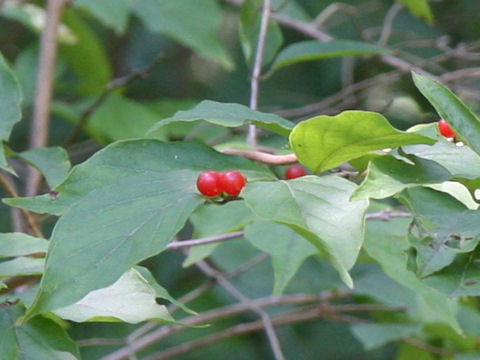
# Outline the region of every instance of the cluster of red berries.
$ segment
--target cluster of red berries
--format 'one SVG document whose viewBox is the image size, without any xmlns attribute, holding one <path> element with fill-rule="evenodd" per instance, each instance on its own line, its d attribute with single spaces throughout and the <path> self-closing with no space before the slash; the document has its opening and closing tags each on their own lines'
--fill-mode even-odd
<svg viewBox="0 0 480 360">
<path fill-rule="evenodd" d="M 243 174 L 236 170 L 230 170 L 223 172 L 219 172 L 211 170 L 207 170 L 200 174 L 197 179 L 197 187 L 201 194 L 210 197 L 215 197 L 225 193 L 231 196 L 237 196 L 246 184 L 246 179 Z"/>
<path fill-rule="evenodd" d="M 443 118 L 438 121 L 438 129 L 441 135 L 448 138 L 452 138 L 455 137 L 456 134 L 455 133 Z"/>
</svg>

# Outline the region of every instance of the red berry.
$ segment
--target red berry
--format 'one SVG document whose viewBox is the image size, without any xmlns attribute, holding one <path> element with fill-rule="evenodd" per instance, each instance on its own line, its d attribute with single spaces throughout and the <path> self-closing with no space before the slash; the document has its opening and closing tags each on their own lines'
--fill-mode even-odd
<svg viewBox="0 0 480 360">
<path fill-rule="evenodd" d="M 304 167 L 300 165 L 296 164 L 297 165 L 292 165 L 287 168 L 285 173 L 285 177 L 288 181 L 288 179 L 292 179 L 300 177 L 305 176 L 307 173 Z"/>
<path fill-rule="evenodd" d="M 197 187 L 201 194 L 210 197 L 214 197 L 219 195 L 222 193 L 222 189 L 220 185 L 220 173 L 210 170 L 208 170 L 203 172 L 198 176 L 197 181 Z"/>
<path fill-rule="evenodd" d="M 220 174 L 220 186 L 222 190 L 228 194 L 233 196 L 237 196 L 245 185 L 246 181 L 245 177 L 238 171 L 234 170 L 230 170 Z"/>
<path fill-rule="evenodd" d="M 455 137 L 455 133 L 447 123 L 444 119 L 442 119 L 438 121 L 438 127 L 440 134 L 444 136 L 445 137 L 452 138 L 450 137 Z"/>
</svg>

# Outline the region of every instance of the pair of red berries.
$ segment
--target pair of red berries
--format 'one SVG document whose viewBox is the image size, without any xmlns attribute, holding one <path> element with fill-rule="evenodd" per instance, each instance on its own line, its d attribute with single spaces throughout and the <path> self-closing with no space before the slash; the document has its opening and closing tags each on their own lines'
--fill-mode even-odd
<svg viewBox="0 0 480 360">
<path fill-rule="evenodd" d="M 223 172 L 219 172 L 211 170 L 207 170 L 200 174 L 197 179 L 197 187 L 201 194 L 210 197 L 215 197 L 225 193 L 231 196 L 237 196 L 246 184 L 246 179 L 243 174 L 236 170 L 230 170 Z"/>
<path fill-rule="evenodd" d="M 443 118 L 438 121 L 438 128 L 441 135 L 448 138 L 452 138 L 455 137 L 456 134 L 455 133 Z"/>
</svg>

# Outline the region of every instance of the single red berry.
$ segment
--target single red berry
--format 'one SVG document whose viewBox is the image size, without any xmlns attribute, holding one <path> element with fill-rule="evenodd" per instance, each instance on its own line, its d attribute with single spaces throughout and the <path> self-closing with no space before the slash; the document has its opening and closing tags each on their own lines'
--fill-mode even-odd
<svg viewBox="0 0 480 360">
<path fill-rule="evenodd" d="M 246 183 L 246 178 L 238 171 L 234 170 L 230 170 L 220 174 L 220 186 L 223 191 L 230 195 L 235 196 L 239 194 Z"/>
<path fill-rule="evenodd" d="M 219 195 L 222 193 L 222 189 L 220 185 L 220 173 L 212 170 L 208 170 L 203 172 L 198 176 L 197 181 L 197 187 L 201 194 L 210 197 L 214 197 Z"/>
<path fill-rule="evenodd" d="M 444 136 L 445 137 L 452 138 L 450 137 L 455 137 L 455 133 L 443 118 L 438 121 L 438 127 L 440 134 Z"/>
<path fill-rule="evenodd" d="M 292 179 L 300 177 L 305 176 L 307 173 L 304 167 L 300 165 L 296 164 L 297 165 L 292 165 L 287 168 L 285 174 L 285 179 Z"/>
</svg>

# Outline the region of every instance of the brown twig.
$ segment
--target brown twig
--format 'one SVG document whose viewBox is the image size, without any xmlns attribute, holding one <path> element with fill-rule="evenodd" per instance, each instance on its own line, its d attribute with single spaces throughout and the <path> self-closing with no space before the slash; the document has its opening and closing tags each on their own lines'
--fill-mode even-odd
<svg viewBox="0 0 480 360">
<path fill-rule="evenodd" d="M 221 151 L 222 153 L 241 156 L 246 158 L 252 160 L 265 164 L 272 165 L 284 165 L 293 163 L 297 162 L 297 158 L 295 154 L 279 155 L 274 155 L 259 151 L 254 151 L 231 149 L 225 149 Z"/>
<path fill-rule="evenodd" d="M 44 30 L 41 37 L 38 75 L 36 81 L 35 95 L 32 121 L 30 131 L 29 148 L 35 148 L 47 146 L 49 133 L 49 126 L 50 106 L 52 95 L 54 77 L 55 63 L 57 52 L 57 31 L 60 21 L 62 10 L 65 4 L 65 0 L 48 0 L 46 10 L 46 22 Z M 41 173 L 33 167 L 29 167 L 26 181 L 25 190 L 26 196 L 33 196 L 37 194 L 42 178 Z"/>
<path fill-rule="evenodd" d="M 244 235 L 244 231 L 243 230 L 230 233 L 213 236 L 203 238 L 187 240 L 178 241 L 174 241 L 168 244 L 166 249 L 171 250 L 176 250 L 182 248 L 190 247 L 195 246 L 199 246 L 212 243 L 221 242 L 228 240 L 234 239 L 240 237 Z"/>
</svg>

